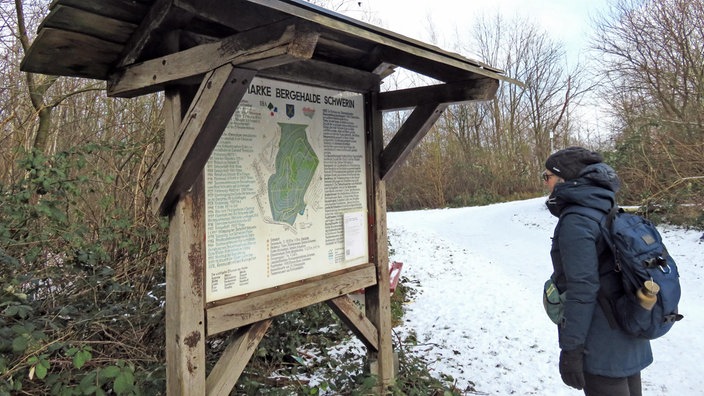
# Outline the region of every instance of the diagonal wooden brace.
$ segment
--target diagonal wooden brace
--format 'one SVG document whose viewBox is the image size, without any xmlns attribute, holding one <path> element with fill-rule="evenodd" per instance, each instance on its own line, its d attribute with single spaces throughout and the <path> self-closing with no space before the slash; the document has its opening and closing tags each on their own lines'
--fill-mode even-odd
<svg viewBox="0 0 704 396">
<path fill-rule="evenodd" d="M 207 74 L 179 127 L 176 144 L 171 153 L 164 153 L 161 171 L 157 175 L 151 202 L 152 209 L 163 215 L 167 215 L 175 201 L 192 186 L 197 177 L 202 171 L 231 117 L 250 84 L 256 72 L 252 70 L 234 68 L 231 64 L 226 64 Z"/>
</svg>

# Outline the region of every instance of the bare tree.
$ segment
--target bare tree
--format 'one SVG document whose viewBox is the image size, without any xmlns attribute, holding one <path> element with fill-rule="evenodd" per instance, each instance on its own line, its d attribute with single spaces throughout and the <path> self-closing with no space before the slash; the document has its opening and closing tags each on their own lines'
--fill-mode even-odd
<svg viewBox="0 0 704 396">
<path fill-rule="evenodd" d="M 33 73 L 25 73 L 26 81 L 30 99 L 38 118 L 38 123 L 32 147 L 43 152 L 47 150 L 48 137 L 51 126 L 51 116 L 52 106 L 47 106 L 45 98 L 47 90 L 54 84 L 57 78 L 56 76 L 49 76 L 37 75 Z M 24 5 L 22 0 L 15 0 L 15 7 L 17 19 L 17 36 L 25 54 L 30 46 L 30 39 L 27 32 L 25 17 Z"/>
<path fill-rule="evenodd" d="M 544 160 L 554 148 L 577 143 L 579 124 L 575 119 L 581 99 L 594 87 L 587 83 L 585 70 L 580 64 L 568 70 L 564 45 L 552 39 L 550 35 L 524 19 L 505 20 L 499 16 L 491 18 L 481 18 L 473 28 L 473 41 L 462 40 L 457 52 L 476 54 L 484 62 L 505 70 L 507 76 L 524 83 L 520 84 L 502 83 L 495 99 L 488 102 L 451 105 L 443 114 L 432 133 L 428 134 L 412 158 L 413 165 L 405 166 L 403 179 L 405 183 L 414 182 L 436 192 L 432 195 L 437 199 L 423 201 L 426 206 L 432 201 L 459 205 L 491 202 L 501 198 L 532 196 L 543 191 L 538 176 Z M 435 152 L 443 152 L 445 164 L 441 167 L 431 161 Z M 396 188 L 409 189 L 395 180 L 388 185 L 391 193 Z M 439 194 L 439 186 L 443 186 L 443 194 Z M 423 175 L 423 179 L 412 177 L 419 174 Z M 431 178 L 436 182 L 432 185 L 428 185 Z M 415 194 L 419 198 L 428 194 Z M 436 141 L 445 141 L 441 146 Z"/>
<path fill-rule="evenodd" d="M 35 31 L 40 21 L 46 14 L 48 10 L 48 1 L 42 0 L 14 0 L 14 9 L 12 10 L 4 4 L 2 10 L 4 20 L 8 22 L 5 28 L 12 33 L 6 37 L 5 45 L 8 49 L 5 66 L 14 78 L 7 81 L 11 85 L 15 87 L 16 99 L 21 100 L 23 88 L 31 106 L 31 110 L 25 115 L 14 112 L 27 134 L 23 137 L 25 150 L 33 149 L 40 153 L 51 154 L 56 146 L 56 136 L 52 137 L 52 132 L 56 130 L 52 127 L 53 120 L 52 113 L 55 108 L 72 96 L 90 91 L 104 91 L 104 84 L 83 80 L 65 81 L 58 87 L 59 77 L 32 73 L 19 73 L 19 67 L 22 57 L 29 50 L 32 38 L 30 32 Z"/>
<path fill-rule="evenodd" d="M 594 42 L 594 47 L 599 51 L 603 73 L 608 79 L 603 88 L 601 97 L 608 104 L 618 124 L 616 139 L 618 155 L 615 159 L 626 185 L 627 198 L 635 201 L 648 200 L 668 201 L 683 200 L 702 203 L 702 193 L 704 189 L 704 56 L 704 2 L 700 0 L 623 0 L 614 5 L 609 14 L 599 20 L 601 34 Z"/>
<path fill-rule="evenodd" d="M 464 128 L 457 128 L 456 136 L 464 147 L 483 146 L 493 152 L 491 168 L 496 170 L 496 177 L 503 178 L 508 185 L 524 187 L 536 186 L 542 160 L 548 156 L 556 143 L 560 146 L 574 139 L 577 123 L 572 122 L 573 112 L 580 100 L 591 87 L 585 83 L 584 69 L 578 65 L 569 71 L 566 66 L 566 55 L 563 44 L 555 41 L 550 35 L 525 19 L 517 18 L 508 21 L 498 15 L 492 18 L 481 17 L 475 25 L 471 50 L 479 54 L 481 59 L 504 70 L 508 76 L 520 81 L 525 85 L 503 83 L 494 100 L 482 106 L 458 110 L 463 113 Z M 472 136 L 472 143 L 465 140 Z M 505 192 L 512 193 L 510 188 Z"/>
</svg>

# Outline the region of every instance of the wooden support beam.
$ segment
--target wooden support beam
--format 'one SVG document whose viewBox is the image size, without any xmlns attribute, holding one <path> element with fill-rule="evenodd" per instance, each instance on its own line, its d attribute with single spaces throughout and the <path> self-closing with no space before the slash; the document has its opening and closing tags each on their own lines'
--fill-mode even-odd
<svg viewBox="0 0 704 396">
<path fill-rule="evenodd" d="M 423 105 L 444 104 L 474 101 L 484 101 L 494 98 L 499 86 L 498 80 L 487 78 L 480 78 L 478 79 L 442 84 L 383 92 L 379 96 L 379 110 L 385 111 L 394 110 L 401 110 Z"/>
<path fill-rule="evenodd" d="M 365 96 L 368 110 L 366 124 L 369 137 L 367 141 L 367 155 L 369 166 L 367 171 L 370 220 L 369 225 L 369 233 L 370 259 L 375 265 L 377 283 L 365 290 L 365 306 L 366 316 L 375 327 L 378 340 L 378 350 L 368 352 L 373 373 L 379 378 L 378 394 L 386 394 L 388 387 L 394 383 L 395 379 L 394 358 L 392 338 L 391 309 L 389 287 L 388 247 L 386 215 L 386 196 L 385 185 L 380 172 L 380 163 L 383 146 L 383 124 L 382 113 L 378 108 L 378 91 L 373 91 Z"/>
<path fill-rule="evenodd" d="M 163 108 L 162 113 L 163 111 L 165 126 L 164 153 L 172 153 L 176 144 L 178 141 L 178 134 L 183 117 L 183 106 L 184 96 L 180 89 L 176 88 L 167 88 L 165 92 Z"/>
<path fill-rule="evenodd" d="M 226 348 L 222 355 L 207 377 L 206 386 L 206 396 L 225 396 L 230 395 L 232 390 L 258 345 L 266 333 L 273 320 L 269 319 L 252 324 L 239 329 L 234 338 Z"/>
<path fill-rule="evenodd" d="M 269 26 L 262 27 L 234 35 L 217 42 L 201 45 L 182 51 L 118 69 L 109 79 L 107 91 L 109 96 L 129 97 L 162 90 L 165 85 L 198 76 L 229 63 L 241 68 L 256 70 L 269 68 L 312 57 L 318 38 L 318 34 L 310 31 L 305 27 L 299 28 L 284 22 Z"/>
<path fill-rule="evenodd" d="M 400 164 L 434 124 L 448 105 L 449 104 L 428 104 L 416 107 L 380 155 L 380 177 L 384 179 Z"/>
<path fill-rule="evenodd" d="M 204 314 L 205 299 L 204 295 L 205 253 L 204 184 L 201 178 L 192 191 L 184 196 L 177 204 L 173 214 L 170 219 L 169 244 L 166 267 L 166 303 L 165 307 L 166 343 L 167 395 L 200 395 L 206 384 L 205 343 L 206 336 Z"/>
<path fill-rule="evenodd" d="M 206 75 L 189 109 L 180 125 L 177 142 L 172 153 L 164 153 L 161 170 L 158 174 L 151 203 L 154 210 L 163 215 L 167 214 L 178 197 L 190 188 L 205 165 L 236 108 L 250 84 L 255 72 L 250 70 L 236 69 L 231 64 L 226 64 Z"/>
<path fill-rule="evenodd" d="M 166 87 L 162 112 L 165 124 L 164 146 L 163 153 L 172 153 L 178 141 L 180 127 L 183 117 L 193 100 L 197 87 L 191 86 L 186 87 L 173 85 Z M 168 51 L 177 51 L 180 44 L 180 32 L 173 32 L 164 36 L 163 41 L 163 47 Z"/>
<path fill-rule="evenodd" d="M 365 345 L 368 348 L 378 351 L 379 347 L 378 340 L 378 335 L 375 326 L 365 316 L 363 311 L 359 309 L 353 300 L 349 296 L 345 295 L 326 301 L 327 305 L 331 308 L 350 329 Z"/>
<path fill-rule="evenodd" d="M 158 28 L 168 16 L 172 9 L 173 4 L 173 0 L 155 0 L 146 16 L 142 20 L 141 24 L 132 34 L 129 40 L 125 45 L 123 54 L 117 65 L 119 67 L 134 63 L 153 35 L 158 32 Z"/>
<path fill-rule="evenodd" d="M 211 335 L 270 318 L 300 308 L 341 296 L 369 286 L 376 283 L 375 268 L 370 263 L 356 267 L 282 286 L 249 295 L 243 298 L 224 301 L 208 308 L 206 313 L 207 321 L 207 334 Z M 385 287 L 388 295 L 388 281 Z"/>
<path fill-rule="evenodd" d="M 330 89 L 355 92 L 366 92 L 378 86 L 380 81 L 380 76 L 373 73 L 363 71 L 349 67 L 312 60 L 308 60 L 299 62 L 290 63 L 272 68 L 259 71 L 258 76 L 283 81 L 289 81 L 298 84 L 303 84 L 321 86 Z"/>
</svg>

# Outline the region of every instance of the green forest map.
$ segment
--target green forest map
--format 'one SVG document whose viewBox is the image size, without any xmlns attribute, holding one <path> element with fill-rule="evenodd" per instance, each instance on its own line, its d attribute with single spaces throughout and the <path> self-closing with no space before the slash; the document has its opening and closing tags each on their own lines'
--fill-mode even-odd
<svg viewBox="0 0 704 396">
<path fill-rule="evenodd" d="M 282 131 L 275 163 L 275 173 L 268 179 L 268 192 L 272 216 L 275 221 L 287 223 L 293 225 L 298 214 L 303 214 L 305 207 L 304 196 L 314 176 L 319 160 L 308 141 L 306 133 L 307 125 L 300 124 L 278 123 Z"/>
</svg>

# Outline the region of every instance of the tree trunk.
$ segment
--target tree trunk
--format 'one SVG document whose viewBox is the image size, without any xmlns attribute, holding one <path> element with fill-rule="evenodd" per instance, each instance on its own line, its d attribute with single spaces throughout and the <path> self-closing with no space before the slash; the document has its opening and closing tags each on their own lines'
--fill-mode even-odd
<svg viewBox="0 0 704 396">
<path fill-rule="evenodd" d="M 39 120 L 33 143 L 32 148 L 38 152 L 47 153 L 48 144 L 51 125 L 51 107 L 46 105 L 45 96 L 47 91 L 59 77 L 55 76 L 48 76 L 44 77 L 36 75 L 32 73 L 27 73 L 26 76 L 31 102 Z M 18 29 L 18 35 L 25 54 L 26 54 L 30 46 L 29 40 L 26 29 L 22 0 L 15 0 L 15 6 L 17 15 Z M 41 79 L 38 83 L 34 77 Z"/>
</svg>

